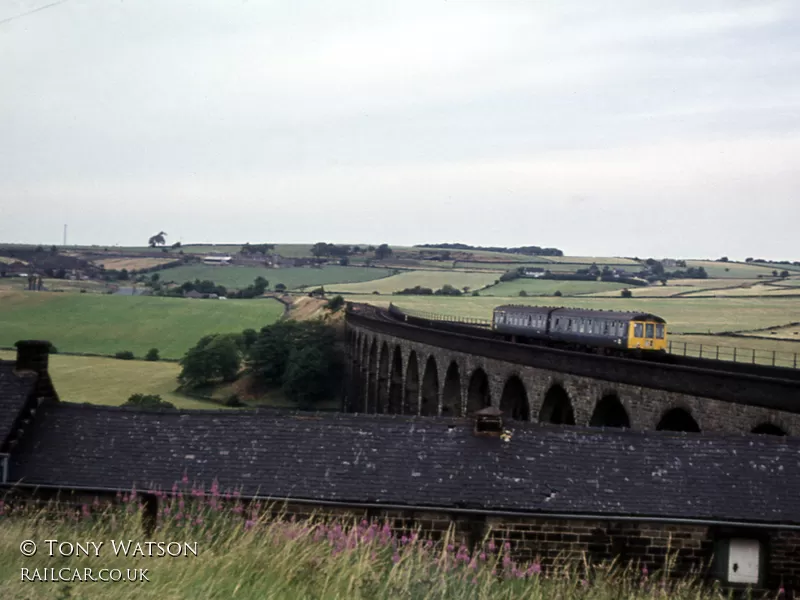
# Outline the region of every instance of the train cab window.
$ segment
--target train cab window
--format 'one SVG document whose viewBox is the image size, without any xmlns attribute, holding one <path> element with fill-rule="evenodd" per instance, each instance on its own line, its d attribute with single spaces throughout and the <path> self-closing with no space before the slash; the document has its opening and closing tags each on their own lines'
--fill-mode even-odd
<svg viewBox="0 0 800 600">
<path fill-rule="evenodd" d="M 652 339 L 654 336 L 654 324 L 652 323 L 647 323 L 645 328 L 646 330 L 646 335 L 645 337 Z"/>
<path fill-rule="evenodd" d="M 664 333 L 665 329 L 663 324 L 656 324 L 656 339 L 664 339 Z"/>
<path fill-rule="evenodd" d="M 528 318 L 527 325 L 530 327 L 532 324 L 533 317 L 529 315 Z"/>
<path fill-rule="evenodd" d="M 609 323 L 608 321 L 604 321 L 603 324 L 603 329 L 602 331 L 603 335 L 609 335 Z"/>
<path fill-rule="evenodd" d="M 634 328 L 634 337 L 638 338 L 642 338 L 643 336 L 644 328 L 642 323 L 635 323 Z"/>
</svg>

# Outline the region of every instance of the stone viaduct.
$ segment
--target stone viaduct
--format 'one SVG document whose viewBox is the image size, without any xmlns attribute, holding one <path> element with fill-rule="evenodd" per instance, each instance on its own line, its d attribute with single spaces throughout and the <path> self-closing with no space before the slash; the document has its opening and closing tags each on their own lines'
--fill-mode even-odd
<svg viewBox="0 0 800 600">
<path fill-rule="evenodd" d="M 800 436 L 800 380 L 771 382 L 749 375 L 702 373 L 698 368 L 651 365 L 642 372 L 634 370 L 623 359 L 519 346 L 496 340 L 479 340 L 455 332 L 431 331 L 421 326 L 392 320 L 385 311 L 358 305 L 348 307 L 346 331 L 349 356 L 349 384 L 344 409 L 351 412 L 418 414 L 422 416 L 465 416 L 490 405 L 500 408 L 510 419 L 557 424 L 654 430 L 757 433 Z M 742 394 L 744 380 L 762 392 L 747 397 Z M 787 401 L 775 403 L 771 400 L 779 396 Z"/>
</svg>

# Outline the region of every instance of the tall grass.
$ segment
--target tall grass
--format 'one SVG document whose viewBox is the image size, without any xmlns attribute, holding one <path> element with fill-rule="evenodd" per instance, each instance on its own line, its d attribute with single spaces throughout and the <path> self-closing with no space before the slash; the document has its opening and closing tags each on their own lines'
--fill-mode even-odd
<svg viewBox="0 0 800 600">
<path fill-rule="evenodd" d="M 143 509 L 135 492 L 119 499 L 123 502 L 76 506 L 52 504 L 37 507 L 0 505 L 0 598 L 161 599 L 382 599 L 579 599 L 653 599 L 702 600 L 727 597 L 717 586 L 705 586 L 697 579 L 670 579 L 669 564 L 659 573 L 611 564 L 591 566 L 584 562 L 563 561 L 545 570 L 538 561 L 519 563 L 511 559 L 509 545 L 497 546 L 490 537 L 472 551 L 457 543 L 451 531 L 435 542 L 414 532 L 393 532 L 388 523 L 313 518 L 300 521 L 271 516 L 264 505 L 239 503 L 235 494 L 224 495 L 213 488 L 210 497 L 199 491 L 173 489 L 173 494 L 160 494 L 158 526 L 149 538 L 142 533 Z M 82 578 L 88 568 L 97 578 L 101 569 L 118 569 L 124 577 L 127 570 L 145 569 L 149 581 L 127 582 L 58 582 L 22 581 L 22 567 L 32 579 L 49 567 L 69 578 L 77 569 Z M 152 557 L 114 552 L 110 540 L 141 542 L 152 541 L 197 543 L 197 555 L 185 550 L 178 556 L 158 556 L 158 547 L 151 548 Z M 59 556 L 56 542 L 52 558 L 45 540 L 103 543 L 98 556 Z M 36 555 L 26 559 L 19 550 L 23 540 L 33 540 L 39 546 Z"/>
</svg>

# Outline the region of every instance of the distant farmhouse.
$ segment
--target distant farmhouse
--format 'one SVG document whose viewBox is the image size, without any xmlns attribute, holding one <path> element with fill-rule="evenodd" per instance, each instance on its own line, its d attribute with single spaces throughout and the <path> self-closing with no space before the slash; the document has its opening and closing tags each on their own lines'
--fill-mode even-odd
<svg viewBox="0 0 800 600">
<path fill-rule="evenodd" d="M 313 512 L 386 520 L 398 531 L 420 525 L 424 534 L 435 537 L 453 526 L 457 543 L 479 546 L 488 534 L 510 544 L 512 556 L 524 560 L 538 558 L 546 570 L 558 556 L 576 559 L 636 561 L 652 570 L 663 567 L 667 552 L 675 553 L 674 575 L 685 575 L 693 569 L 730 587 L 777 591 L 782 586 L 788 599 L 800 592 L 800 438 L 787 437 L 617 430 L 509 421 L 498 408 L 488 407 L 467 418 L 252 410 L 154 411 L 70 403 L 59 398 L 48 374 L 49 342 L 19 341 L 16 361 L 0 361 L 0 453 L 3 488 L 19 500 L 68 492 L 74 502 L 90 504 L 95 497 L 113 498 L 135 486 L 150 515 L 160 515 L 159 505 L 183 476 L 204 489 L 238 490 L 242 499 L 279 501 L 289 514 L 303 516 Z"/>
<path fill-rule="evenodd" d="M 227 255 L 214 255 L 210 256 L 203 256 L 203 263 L 207 265 L 227 265 L 231 263 L 232 257 Z"/>
</svg>

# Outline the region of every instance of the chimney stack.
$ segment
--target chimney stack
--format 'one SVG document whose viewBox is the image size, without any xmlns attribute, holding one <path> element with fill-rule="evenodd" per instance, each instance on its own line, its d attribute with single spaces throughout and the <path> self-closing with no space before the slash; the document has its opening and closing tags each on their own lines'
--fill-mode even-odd
<svg viewBox="0 0 800 600">
<path fill-rule="evenodd" d="M 50 349 L 52 345 L 49 341 L 32 340 L 23 340 L 15 343 L 17 351 L 16 369 L 33 371 L 40 375 L 48 374 L 48 361 Z"/>
<path fill-rule="evenodd" d="M 493 406 L 489 406 L 474 413 L 475 420 L 474 427 L 474 435 L 500 437 L 503 433 L 502 411 L 498 408 Z"/>
<path fill-rule="evenodd" d="M 17 350 L 17 358 L 15 367 L 17 371 L 33 371 L 37 376 L 36 389 L 35 393 L 40 400 L 50 399 L 58 401 L 58 397 L 48 372 L 49 360 L 49 355 L 52 345 L 49 341 L 33 340 L 23 340 L 15 343 Z"/>
</svg>

